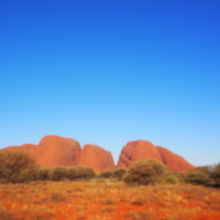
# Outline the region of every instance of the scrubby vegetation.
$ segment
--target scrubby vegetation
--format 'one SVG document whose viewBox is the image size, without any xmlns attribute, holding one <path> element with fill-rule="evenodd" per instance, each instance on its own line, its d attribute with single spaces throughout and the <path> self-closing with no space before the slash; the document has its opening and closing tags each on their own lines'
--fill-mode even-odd
<svg viewBox="0 0 220 220">
<path fill-rule="evenodd" d="M 220 187 L 220 163 L 216 165 L 216 167 L 215 165 L 211 174 L 211 176 L 214 180 L 216 186 Z"/>
<path fill-rule="evenodd" d="M 55 181 L 74 180 L 87 179 L 94 178 L 96 175 L 93 169 L 87 167 L 81 166 L 60 166 L 56 167 L 39 167 L 35 174 L 36 178 L 36 180 L 50 180 Z"/>
<path fill-rule="evenodd" d="M 43 167 L 35 165 L 35 160 L 23 151 L 16 151 L 0 150 L 0 182 L 5 183 L 17 183 L 37 180 L 46 181 L 80 180 L 96 178 L 107 179 L 117 181 L 123 181 L 129 184 L 146 185 L 150 184 L 163 183 L 177 184 L 178 183 L 188 183 L 198 185 L 220 187 L 220 164 L 213 166 L 209 166 L 197 167 L 187 172 L 177 172 L 177 173 L 169 171 L 163 164 L 154 160 L 139 161 L 134 164 L 129 169 L 119 168 L 113 170 L 105 171 L 96 174 L 93 169 L 81 166 L 69 166 L 47 167 Z"/>
<path fill-rule="evenodd" d="M 193 184 L 202 185 L 207 186 L 212 185 L 214 184 L 214 180 L 211 177 L 211 173 L 208 169 L 202 168 L 195 168 L 191 170 L 186 174 L 186 182 Z"/>
<path fill-rule="evenodd" d="M 117 180 L 123 180 L 123 178 L 127 172 L 129 170 L 125 168 L 118 168 L 114 170 L 113 173 L 113 178 Z"/>
<path fill-rule="evenodd" d="M 33 173 L 35 173 L 37 168 L 34 159 L 24 152 L 19 150 L 11 151 L 5 150 L 1 150 L 0 153 L 0 180 L 4 182 L 10 182 L 14 183 L 19 182 L 23 182 L 27 180 L 32 180 L 33 178 Z"/>
<path fill-rule="evenodd" d="M 127 183 L 132 184 L 137 184 L 144 185 L 156 183 L 160 181 L 165 174 L 166 170 L 165 166 L 159 162 L 152 160 L 142 160 L 144 161 L 139 161 L 134 164 L 128 171 L 124 177 L 124 181 Z"/>
<path fill-rule="evenodd" d="M 220 163 L 214 166 L 209 166 L 197 167 L 193 169 L 186 173 L 185 174 L 185 182 L 193 184 L 200 185 L 218 187 L 220 186 Z"/>
<path fill-rule="evenodd" d="M 108 171 L 103 171 L 98 174 L 98 178 L 112 178 L 113 176 L 113 171 L 111 170 L 106 170 Z"/>
<path fill-rule="evenodd" d="M 99 178 L 105 178 L 109 179 L 116 180 L 120 181 L 123 180 L 124 175 L 127 173 L 127 169 L 125 168 L 117 168 L 113 170 L 109 170 L 101 172 L 96 176 Z"/>
<path fill-rule="evenodd" d="M 180 176 L 179 173 L 171 172 L 172 171 L 167 171 L 163 177 L 162 177 L 160 182 L 163 183 L 177 184 L 178 183 L 184 182 L 184 180 L 181 174 Z"/>
<path fill-rule="evenodd" d="M 96 175 L 93 169 L 88 167 L 78 166 L 72 166 L 74 167 L 69 167 L 67 170 L 68 175 L 68 179 L 72 180 L 87 179 L 94 178 Z"/>
</svg>

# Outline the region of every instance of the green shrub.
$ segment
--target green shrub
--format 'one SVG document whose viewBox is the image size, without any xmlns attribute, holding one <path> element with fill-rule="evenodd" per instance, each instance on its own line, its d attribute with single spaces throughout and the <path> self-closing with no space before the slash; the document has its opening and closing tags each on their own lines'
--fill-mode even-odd
<svg viewBox="0 0 220 220">
<path fill-rule="evenodd" d="M 162 179 L 162 182 L 167 183 L 175 184 L 178 183 L 183 183 L 187 182 L 186 179 L 186 173 L 184 172 L 178 172 L 170 171 L 170 170 L 166 172 Z"/>
<path fill-rule="evenodd" d="M 49 170 L 48 174 L 48 178 L 51 180 L 57 181 L 64 180 L 68 178 L 68 168 L 61 166 L 57 166 L 59 167 L 55 167 L 50 170 Z"/>
<path fill-rule="evenodd" d="M 211 176 L 213 180 L 215 185 L 219 187 L 220 185 L 220 163 L 218 164 L 215 166 L 214 166 Z"/>
<path fill-rule="evenodd" d="M 199 166 L 194 169 L 196 169 L 201 171 L 209 175 L 211 175 L 211 174 L 213 170 L 214 169 L 210 166 Z"/>
<path fill-rule="evenodd" d="M 180 183 L 185 183 L 186 181 L 186 173 L 184 172 L 174 172 L 173 174 L 177 177 Z"/>
<path fill-rule="evenodd" d="M 58 167 L 41 167 L 38 171 L 37 179 L 40 180 L 51 180 L 55 181 L 70 180 L 87 179 L 95 177 L 95 172 L 91 168 L 80 166 L 60 166 Z"/>
<path fill-rule="evenodd" d="M 109 170 L 101 172 L 100 172 L 98 176 L 98 177 L 103 178 L 112 178 L 113 176 L 113 171 Z"/>
<path fill-rule="evenodd" d="M 36 166 L 34 158 L 33 158 L 22 150 L 1 150 L 0 153 L 0 177 L 1 181 L 14 183 L 19 182 L 23 182 L 31 180 L 34 178 L 34 174 L 36 171 Z"/>
<path fill-rule="evenodd" d="M 127 171 L 127 169 L 123 168 L 116 168 L 118 169 L 103 171 L 98 174 L 99 179 L 100 178 L 106 178 L 118 180 L 122 180 L 123 178 L 123 177 Z"/>
<path fill-rule="evenodd" d="M 88 167 L 80 166 L 71 166 L 73 167 L 69 167 L 67 171 L 67 178 L 71 180 L 82 179 L 88 179 L 93 178 L 95 177 L 95 173 L 93 169 Z"/>
<path fill-rule="evenodd" d="M 83 179 L 87 179 L 95 177 L 95 173 L 91 168 L 80 166 L 64 166 L 50 167 L 46 167 L 40 166 L 42 167 L 38 167 L 32 174 L 32 176 L 34 176 L 33 180 L 41 180 L 46 181 L 50 180 L 54 181 L 71 180 Z"/>
<path fill-rule="evenodd" d="M 36 180 L 52 180 L 53 176 L 53 169 L 55 168 L 47 167 L 39 167 L 38 171 L 37 169 Z"/>
<path fill-rule="evenodd" d="M 168 173 L 167 174 L 163 176 L 162 181 L 162 182 L 167 183 L 175 184 L 180 182 L 180 180 L 177 175 L 174 174 L 176 173 L 170 173 L 172 172 Z"/>
<path fill-rule="evenodd" d="M 134 164 L 128 171 L 124 177 L 124 181 L 127 183 L 132 184 L 137 184 L 144 185 L 151 184 L 159 182 L 164 175 L 166 171 L 166 169 L 164 165 L 157 161 L 153 160 L 142 160 L 144 161 L 139 161 Z"/>
<path fill-rule="evenodd" d="M 186 182 L 193 184 L 199 185 L 203 185 L 207 186 L 212 184 L 211 173 L 206 170 L 207 169 L 199 168 L 195 168 L 191 170 L 186 174 Z"/>
<path fill-rule="evenodd" d="M 118 180 L 122 180 L 124 175 L 126 174 L 127 170 L 126 168 L 118 168 L 114 170 L 113 169 L 113 173 L 112 177 Z"/>
</svg>

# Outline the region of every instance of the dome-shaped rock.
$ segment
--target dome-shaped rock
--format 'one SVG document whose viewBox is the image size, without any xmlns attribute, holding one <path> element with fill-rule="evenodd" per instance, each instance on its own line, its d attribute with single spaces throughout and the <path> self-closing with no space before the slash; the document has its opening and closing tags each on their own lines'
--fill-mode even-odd
<svg viewBox="0 0 220 220">
<path fill-rule="evenodd" d="M 92 168 L 97 171 L 101 171 L 110 170 L 114 168 L 115 167 L 111 152 L 109 152 L 100 147 L 95 145 L 88 144 L 84 146 L 82 152 L 81 152 L 79 161 L 79 165 L 87 166 Z"/>
<path fill-rule="evenodd" d="M 55 136 L 49 135 L 51 136 L 46 136 L 42 138 L 39 144 L 39 152 L 38 156 L 37 161 L 40 165 L 49 166 L 73 165 L 77 165 L 78 163 L 80 152 L 81 151 L 80 144 L 75 140 L 74 139 Z"/>
<path fill-rule="evenodd" d="M 167 165 L 168 168 L 173 171 L 187 171 L 193 168 L 194 166 L 187 161 L 182 157 L 172 152 L 165 148 L 161 147 L 157 147 L 158 151 L 159 150 L 163 163 Z"/>
<path fill-rule="evenodd" d="M 169 170 L 176 171 L 187 171 L 193 168 L 193 165 L 192 165 L 183 158 L 180 156 L 162 147 L 157 147 L 150 142 L 141 140 L 142 141 L 133 141 L 128 143 L 123 149 L 120 155 L 120 157 L 118 163 L 118 167 L 128 167 L 138 160 L 144 160 L 151 159 L 159 161 L 163 163 L 167 166 Z"/>
<path fill-rule="evenodd" d="M 126 146 L 123 149 L 120 155 L 120 157 L 118 163 L 118 167 L 122 168 L 125 167 L 125 168 L 128 167 L 136 161 L 140 160 L 153 159 L 163 162 L 161 156 L 159 152 L 151 142 L 142 140 L 137 140 L 139 141 L 134 141 L 128 142 Z"/>
</svg>

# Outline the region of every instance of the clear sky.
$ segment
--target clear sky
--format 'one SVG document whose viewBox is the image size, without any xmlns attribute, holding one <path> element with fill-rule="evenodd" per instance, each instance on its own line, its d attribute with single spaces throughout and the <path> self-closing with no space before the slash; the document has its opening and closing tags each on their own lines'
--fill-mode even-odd
<svg viewBox="0 0 220 220">
<path fill-rule="evenodd" d="M 142 0 L 124 0 L 108 0 L 104 1 L 88 0 L 73 1 L 26 0 L 9 0 L 0 2 L 0 148 L 10 145 L 14 145 L 26 143 L 38 143 L 42 136 L 52 134 L 75 138 L 82 144 L 90 143 L 97 144 L 112 152 L 116 161 L 122 148 L 128 141 L 140 139 L 150 140 L 157 145 L 163 146 L 183 156 L 192 163 L 196 165 L 214 164 L 220 161 L 220 0 L 214 0 Z"/>
</svg>

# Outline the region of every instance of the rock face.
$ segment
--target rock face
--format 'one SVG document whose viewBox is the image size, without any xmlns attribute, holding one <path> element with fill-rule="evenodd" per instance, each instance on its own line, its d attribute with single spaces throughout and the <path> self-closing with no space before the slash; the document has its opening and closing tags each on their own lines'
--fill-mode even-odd
<svg viewBox="0 0 220 220">
<path fill-rule="evenodd" d="M 187 171 L 193 168 L 194 166 L 188 162 L 182 157 L 174 153 L 173 153 L 165 148 L 161 147 L 157 147 L 157 148 L 160 153 L 163 163 L 166 164 L 169 169 L 173 171 Z"/>
<path fill-rule="evenodd" d="M 37 160 L 39 164 L 47 166 L 54 166 L 65 165 L 63 166 L 70 165 L 77 165 L 78 163 L 79 158 L 81 149 L 79 144 L 76 140 L 68 138 L 65 138 L 57 136 L 47 136 L 43 138 L 42 139 L 39 144 L 39 152 Z"/>
<path fill-rule="evenodd" d="M 84 146 L 82 151 L 80 145 L 77 141 L 73 139 L 56 136 L 50 135 L 51 136 L 46 136 L 42 138 L 38 145 L 30 144 L 26 144 L 19 146 L 12 146 L 5 148 L 8 150 L 17 150 L 21 149 L 28 153 L 36 159 L 37 164 L 44 166 L 61 166 L 76 165 L 80 165 L 87 166 L 92 168 L 96 171 L 102 171 L 114 169 L 115 165 L 111 153 L 98 146 L 89 144 Z"/>
<path fill-rule="evenodd" d="M 73 139 L 49 135 L 51 136 L 46 136 L 42 138 L 39 144 L 40 145 L 26 144 L 19 146 L 11 146 L 6 149 L 11 150 L 16 149 L 21 149 L 23 150 L 32 156 L 36 159 L 37 164 L 44 166 L 60 166 L 73 165 L 77 165 L 79 160 L 81 150 L 80 145 L 77 141 Z"/>
<path fill-rule="evenodd" d="M 98 146 L 88 144 L 84 146 L 80 156 L 79 163 L 79 165 L 90 167 L 97 171 L 102 171 L 114 169 L 115 166 L 114 163 L 111 153 Z"/>
<path fill-rule="evenodd" d="M 123 149 L 120 155 L 119 161 L 118 163 L 118 167 L 122 168 L 123 167 L 125 168 L 130 166 L 134 161 L 150 159 L 154 159 L 162 162 L 162 160 L 161 156 L 159 152 L 151 142 L 140 140 L 141 141 L 136 141 L 128 142 L 128 143 Z"/>
<path fill-rule="evenodd" d="M 36 159 L 38 154 L 38 146 L 33 144 L 23 144 L 25 145 L 17 146 L 10 146 L 5 149 L 10 150 L 23 150 L 28 153 L 28 154 L 32 156 Z"/>
<path fill-rule="evenodd" d="M 193 168 L 193 166 L 181 157 L 179 155 L 175 154 L 164 148 L 154 146 L 151 142 L 140 140 L 138 141 L 133 141 L 128 143 L 123 149 L 120 155 L 119 161 L 117 166 L 121 168 L 126 168 L 133 164 L 135 162 L 139 160 L 142 160 L 151 159 L 159 161 L 167 165 L 168 169 L 172 170 L 173 171 L 185 171 L 189 170 Z"/>
<path fill-rule="evenodd" d="M 8 150 L 16 150 L 21 149 L 28 153 L 36 159 L 37 164 L 44 166 L 57 166 L 80 165 L 87 166 L 92 168 L 96 171 L 104 171 L 114 169 L 115 167 L 111 152 L 109 152 L 98 146 L 89 144 L 85 145 L 82 150 L 78 141 L 70 138 L 67 138 L 51 135 L 42 138 L 38 145 L 30 144 L 26 144 L 19 146 L 12 146 L 5 148 Z M 133 164 L 136 161 L 140 160 L 153 159 L 161 162 L 165 164 L 170 170 L 175 171 L 185 171 L 189 170 L 194 167 L 180 156 L 162 147 L 158 147 L 152 144 L 151 142 L 142 140 L 128 142 L 128 143 L 123 149 L 120 155 L 117 167 L 126 168 Z"/>
</svg>

